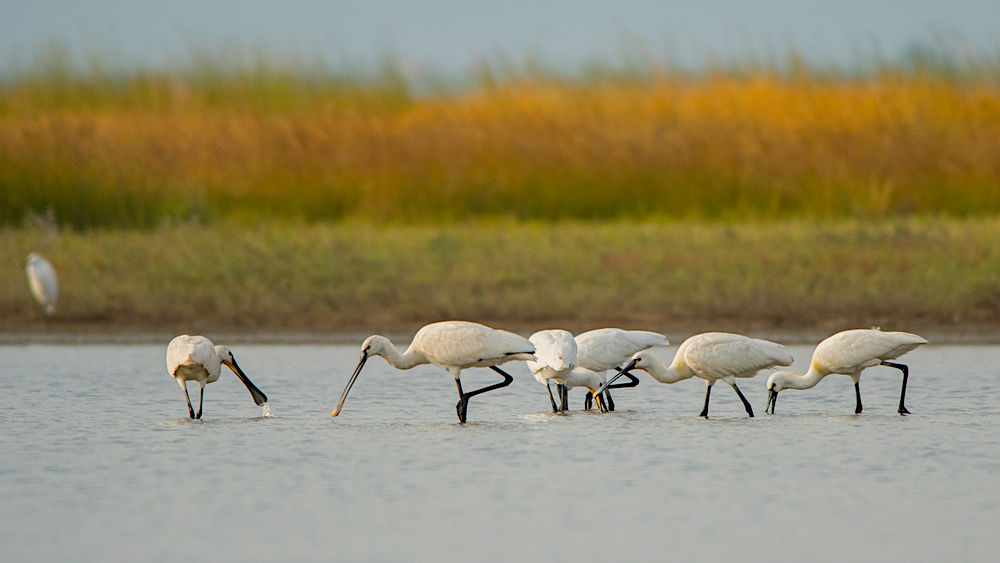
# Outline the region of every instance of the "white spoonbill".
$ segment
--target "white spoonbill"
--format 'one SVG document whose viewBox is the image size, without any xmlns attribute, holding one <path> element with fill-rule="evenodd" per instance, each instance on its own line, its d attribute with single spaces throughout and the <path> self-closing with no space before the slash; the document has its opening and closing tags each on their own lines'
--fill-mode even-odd
<svg viewBox="0 0 1000 563">
<path fill-rule="evenodd" d="M 879 328 L 846 330 L 829 337 L 818 345 L 813 354 L 809 370 L 805 375 L 789 371 L 778 371 L 770 376 L 767 383 L 768 393 L 768 407 L 773 415 L 778 393 L 786 389 L 810 389 L 829 374 L 841 374 L 850 376 L 854 383 L 856 394 L 856 413 L 862 413 L 860 386 L 861 372 L 869 367 L 882 365 L 899 369 L 904 374 L 898 410 L 900 415 L 910 414 L 904 405 L 905 394 L 909 368 L 904 364 L 889 362 L 927 342 L 924 338 L 914 334 L 903 332 L 882 332 Z"/>
<path fill-rule="evenodd" d="M 56 308 L 58 293 L 58 283 L 55 271 L 51 263 L 37 253 L 30 253 L 25 266 L 31 292 L 36 300 L 43 308 L 46 315 L 52 315 Z"/>
<path fill-rule="evenodd" d="M 607 381 L 605 371 L 622 367 L 629 362 L 635 353 L 652 347 L 669 345 L 667 338 L 662 334 L 646 331 L 629 331 L 617 328 L 604 328 L 589 331 L 576 336 L 578 349 L 577 366 L 597 372 L 603 381 Z M 607 410 L 614 410 L 614 403 L 607 389 L 638 386 L 638 379 L 629 374 L 625 374 L 631 382 L 603 388 Z M 589 409 L 591 398 L 589 394 L 585 401 L 585 408 Z"/>
<path fill-rule="evenodd" d="M 600 412 L 608 412 L 608 407 L 602 400 L 602 395 L 598 392 L 605 382 L 605 378 L 601 375 L 591 370 L 585 368 L 577 367 L 571 370 L 569 375 L 563 382 L 563 387 L 567 393 L 571 389 L 577 387 L 585 387 L 589 392 L 586 398 L 588 402 L 596 398 Z M 633 386 L 632 384 L 625 384 L 620 387 Z"/>
<path fill-rule="evenodd" d="M 528 340 L 535 346 L 536 360 L 526 362 L 535 378 L 547 388 L 553 413 L 559 412 L 549 385 L 549 380 L 555 381 L 558 389 L 562 392 L 563 384 L 576 364 L 577 358 L 577 344 L 572 334 L 564 330 L 555 329 L 539 331 L 533 334 Z"/>
<path fill-rule="evenodd" d="M 462 321 L 444 321 L 426 325 L 419 330 L 407 350 L 402 355 L 387 338 L 374 334 L 364 341 L 359 362 L 331 416 L 336 417 L 342 409 L 348 393 L 369 357 L 379 355 L 395 368 L 404 370 L 429 363 L 448 371 L 454 377 L 460 400 L 456 406 L 459 422 L 466 423 L 468 399 L 473 396 L 509 385 L 514 379 L 496 366 L 510 361 L 535 360 L 535 347 L 528 339 L 506 331 L 496 330 L 477 323 Z M 503 382 L 465 393 L 460 381 L 461 370 L 472 367 L 488 367 L 505 377 Z"/>
<path fill-rule="evenodd" d="M 666 366 L 647 351 L 637 352 L 623 371 L 611 379 L 610 383 L 631 369 L 644 370 L 661 383 L 670 384 L 696 376 L 705 380 L 707 385 L 704 408 L 700 415 L 707 418 L 711 388 L 718 379 L 732 386 L 743 403 L 749 416 L 754 417 L 752 407 L 736 385 L 736 378 L 747 378 L 755 376 L 758 371 L 774 367 L 791 365 L 793 358 L 781 345 L 769 341 L 728 333 L 705 333 L 690 337 L 680 345 L 670 366 Z"/>
<path fill-rule="evenodd" d="M 251 394 L 256 405 L 265 406 L 267 398 L 247 377 L 236 362 L 230 350 L 224 346 L 214 346 L 212 342 L 203 336 L 180 335 L 171 341 L 167 349 L 166 360 L 168 372 L 176 379 L 184 391 L 191 419 L 200 419 L 202 415 L 202 408 L 205 384 L 216 382 L 220 378 L 222 364 L 228 366 L 245 385 Z M 193 410 L 186 385 L 186 381 L 198 381 L 201 388 L 198 413 Z"/>
</svg>

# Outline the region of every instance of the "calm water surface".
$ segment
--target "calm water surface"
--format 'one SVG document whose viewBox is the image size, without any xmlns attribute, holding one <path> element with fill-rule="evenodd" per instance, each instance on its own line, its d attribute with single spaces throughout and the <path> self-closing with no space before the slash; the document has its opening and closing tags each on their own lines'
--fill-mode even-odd
<svg viewBox="0 0 1000 563">
<path fill-rule="evenodd" d="M 848 377 L 832 375 L 811 391 L 783 391 L 776 416 L 765 415 L 765 375 L 740 384 L 759 416 L 748 420 L 737 396 L 725 385 L 715 386 L 709 421 L 698 418 L 705 390 L 701 379 L 663 386 L 640 372 L 641 386 L 616 392 L 617 411 L 608 415 L 575 410 L 568 415 L 550 415 L 548 397 L 523 364 L 509 364 L 514 384 L 470 400 L 469 425 L 456 424 L 456 391 L 449 375 L 429 365 L 398 373 L 379 358 L 370 359 L 337 420 L 329 416 L 358 357 L 357 346 L 234 346 L 233 353 L 249 376 L 269 397 L 274 418 L 266 418 L 231 372 L 207 387 L 203 421 L 189 421 L 181 391 L 164 369 L 164 346 L 0 346 L 0 549 L 3 561 L 562 561 L 582 559 L 716 561 L 995 561 L 1000 550 L 1000 388 L 1000 347 L 924 347 L 904 357 L 912 368 L 906 403 L 914 415 L 896 415 L 900 374 L 891 368 L 871 368 L 861 381 L 866 412 L 854 416 L 854 392 Z M 493 371 L 466 371 L 466 390 L 498 380 Z M 791 347 L 799 372 L 807 366 L 811 347 Z M 580 410 L 584 394 L 571 392 L 572 407 Z M 672 358 L 674 347 L 656 351 L 661 358 Z"/>
</svg>

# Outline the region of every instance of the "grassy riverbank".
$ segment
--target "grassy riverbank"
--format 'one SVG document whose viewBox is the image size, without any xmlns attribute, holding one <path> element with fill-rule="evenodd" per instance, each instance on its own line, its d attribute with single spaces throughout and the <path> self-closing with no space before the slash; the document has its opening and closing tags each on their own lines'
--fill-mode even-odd
<svg viewBox="0 0 1000 563">
<path fill-rule="evenodd" d="M 608 77 L 574 81 L 539 75 L 481 78 L 478 86 L 416 96 L 398 72 L 370 81 L 318 77 L 301 70 L 263 67 L 232 72 L 136 73 L 120 76 L 43 73 L 0 84 L 0 226 L 19 226 L 34 216 L 50 216 L 60 225 L 75 228 L 154 228 L 162 222 L 255 217 L 333 221 L 354 220 L 435 224 L 502 217 L 518 220 L 715 220 L 901 217 L 911 215 L 979 216 L 1000 214 L 1000 71 L 992 65 L 965 79 L 892 68 L 862 77 L 768 71 L 694 76 L 646 69 L 636 77 L 610 72 Z"/>
<path fill-rule="evenodd" d="M 877 324 L 894 328 L 1000 326 L 1000 219 L 910 219 L 879 221 L 696 223 L 538 223 L 488 222 L 439 227 L 413 226 L 378 227 L 360 223 L 333 225 L 278 222 L 248 226 L 231 221 L 209 226 L 177 226 L 148 231 L 100 231 L 86 232 L 9 229 L 0 231 L 0 330 L 53 330 L 96 327 L 106 330 L 205 331 L 406 332 L 434 319 L 463 318 L 523 329 L 556 326 L 578 329 L 607 325 L 683 330 L 767 328 L 825 330 Z M 40 251 L 53 262 L 60 276 L 60 303 L 55 319 L 42 323 L 28 291 L 22 264 L 30 251 Z"/>
</svg>

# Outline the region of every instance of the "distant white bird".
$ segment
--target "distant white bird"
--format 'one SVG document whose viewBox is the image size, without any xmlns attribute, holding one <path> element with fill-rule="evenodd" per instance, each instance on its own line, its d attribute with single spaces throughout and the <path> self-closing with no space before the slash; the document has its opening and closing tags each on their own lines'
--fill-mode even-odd
<svg viewBox="0 0 1000 563">
<path fill-rule="evenodd" d="M 629 362 L 635 353 L 656 346 L 665 346 L 670 344 L 664 335 L 647 331 L 628 331 L 617 328 L 604 328 L 589 331 L 576 336 L 578 349 L 577 366 L 594 371 L 602 378 L 602 382 L 606 381 L 606 371 L 622 367 Z M 606 408 L 614 411 L 614 403 L 607 389 L 638 386 L 638 379 L 627 373 L 630 383 L 607 386 L 604 390 Z M 585 406 L 589 409 L 591 395 L 587 395 Z"/>
<path fill-rule="evenodd" d="M 747 378 L 755 376 L 759 370 L 775 367 L 792 365 L 793 357 L 780 345 L 769 341 L 750 338 L 742 335 L 723 333 L 705 333 L 690 337 L 681 344 L 670 366 L 666 366 L 647 351 L 637 352 L 622 372 L 637 369 L 645 371 L 659 382 L 669 384 L 696 376 L 706 380 L 706 394 L 704 408 L 700 415 L 707 418 L 711 388 L 718 379 L 732 386 L 743 403 L 749 416 L 754 417 L 752 407 L 736 385 L 736 378 Z M 618 373 L 609 384 L 622 375 Z"/>
<path fill-rule="evenodd" d="M 903 364 L 888 362 L 928 342 L 923 338 L 914 334 L 903 332 L 884 332 L 874 328 L 849 330 L 838 333 L 822 341 L 814 351 L 809 369 L 805 375 L 789 371 L 778 371 L 769 377 L 767 384 L 769 394 L 768 406 L 773 415 L 778 393 L 786 389 L 810 389 L 829 374 L 842 374 L 850 376 L 854 383 L 856 394 L 856 413 L 862 413 L 860 386 L 861 371 L 869 367 L 882 365 L 898 369 L 904 374 L 898 411 L 901 415 L 910 414 L 904 405 L 905 394 L 909 368 Z"/>
<path fill-rule="evenodd" d="M 58 293 L 58 282 L 54 268 L 47 260 L 36 253 L 30 253 L 25 266 L 31 292 L 36 300 L 43 308 L 47 315 L 52 315 L 56 308 Z"/>
<path fill-rule="evenodd" d="M 535 347 L 536 360 L 526 362 L 534 377 L 547 388 L 553 413 L 559 412 L 549 385 L 549 380 L 555 381 L 559 390 L 563 392 L 565 381 L 576 364 L 577 358 L 577 344 L 572 334 L 564 330 L 555 329 L 540 331 L 535 333 L 528 339 Z"/>
<path fill-rule="evenodd" d="M 230 350 L 224 346 L 214 346 L 210 340 L 202 336 L 181 335 L 173 339 L 168 346 L 166 360 L 168 372 L 176 379 L 184 391 L 191 419 L 201 419 L 204 390 L 206 384 L 219 380 L 222 365 L 229 367 L 245 385 L 251 394 L 256 405 L 265 406 L 267 398 L 247 377 L 236 362 Z M 198 413 L 193 410 L 186 385 L 186 381 L 198 381 L 201 388 Z"/>
<path fill-rule="evenodd" d="M 418 331 L 406 352 L 401 354 L 387 338 L 377 335 L 370 336 L 363 344 L 360 360 L 344 391 L 332 416 L 336 417 L 342 409 L 348 393 L 369 357 L 377 355 L 382 357 L 393 367 L 404 370 L 429 363 L 448 371 L 454 377 L 460 399 L 456 407 L 458 418 L 462 423 L 466 422 L 468 400 L 473 396 L 509 385 L 514 379 L 496 366 L 511 361 L 535 360 L 535 347 L 528 339 L 506 331 L 496 330 L 477 323 L 462 321 L 446 321 L 426 325 Z M 505 377 L 503 382 L 465 393 L 460 382 L 461 370 L 472 367 L 488 367 Z"/>
</svg>

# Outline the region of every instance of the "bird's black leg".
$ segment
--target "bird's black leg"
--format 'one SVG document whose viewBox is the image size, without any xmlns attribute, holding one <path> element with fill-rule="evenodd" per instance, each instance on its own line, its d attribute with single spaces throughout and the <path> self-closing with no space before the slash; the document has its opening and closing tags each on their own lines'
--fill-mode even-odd
<svg viewBox="0 0 1000 563">
<path fill-rule="evenodd" d="M 751 405 L 736 385 L 735 384 L 732 386 L 745 406 L 746 411 L 751 418 L 754 417 L 753 411 Z"/>
<path fill-rule="evenodd" d="M 903 379 L 898 413 L 902 415 L 909 414 L 911 413 L 905 408 L 904 403 L 908 374 L 908 367 L 904 364 L 895 363 L 884 361 L 880 364 L 899 369 L 903 374 Z"/>
<path fill-rule="evenodd" d="M 466 395 L 464 394 L 461 383 L 459 378 L 456 378 L 455 380 L 459 396 L 459 401 L 456 406 L 457 415 L 461 423 L 465 423 L 467 415 L 467 406 L 468 400 Z"/>
<path fill-rule="evenodd" d="M 615 411 L 615 406 L 611 396 L 609 390 L 605 390 L 604 395 L 607 403 L 606 407 L 608 411 Z"/>
<path fill-rule="evenodd" d="M 701 416 L 707 418 L 708 416 L 708 410 L 709 406 L 710 394 L 712 386 L 708 385 L 706 388 L 706 394 L 704 406 L 703 410 L 700 415 Z"/>
<path fill-rule="evenodd" d="M 548 380 L 546 380 L 546 387 L 548 392 L 553 414 L 558 412 L 557 406 L 552 393 L 550 385 Z"/>
<path fill-rule="evenodd" d="M 196 419 L 200 419 L 202 416 L 203 397 L 204 393 L 204 387 L 202 384 L 200 391 L 200 393 L 199 408 L 195 417 Z"/>
<path fill-rule="evenodd" d="M 586 410 L 591 410 L 593 401 L 593 394 L 588 392 L 585 397 L 585 401 L 584 408 Z"/>
<path fill-rule="evenodd" d="M 565 385 L 561 384 L 558 386 L 560 397 L 560 411 L 564 412 L 568 410 L 568 389 Z"/>
<path fill-rule="evenodd" d="M 460 396 L 460 400 L 457 406 L 458 415 L 461 422 L 466 422 L 468 400 L 473 396 L 500 388 L 507 386 L 513 381 L 513 377 L 502 370 L 494 366 L 490 366 L 490 368 L 504 377 L 504 381 L 499 383 L 487 386 L 464 394 L 462 390 L 460 379 L 456 378 L 456 383 Z"/>
<path fill-rule="evenodd" d="M 195 413 L 187 390 L 186 383 L 183 387 L 187 401 L 187 405 L 189 409 L 189 414 L 191 419 L 195 419 Z"/>
<path fill-rule="evenodd" d="M 863 409 L 860 391 L 860 382 L 855 382 L 856 398 L 856 409 L 855 413 L 860 414 Z"/>
</svg>

